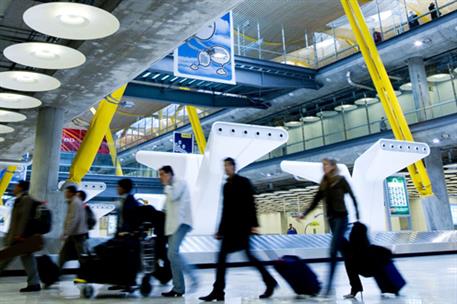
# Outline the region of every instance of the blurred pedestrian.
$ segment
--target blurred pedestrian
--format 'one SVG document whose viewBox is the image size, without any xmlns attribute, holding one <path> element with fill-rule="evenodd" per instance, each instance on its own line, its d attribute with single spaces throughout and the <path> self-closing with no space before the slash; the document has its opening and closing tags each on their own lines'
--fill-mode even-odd
<svg viewBox="0 0 457 304">
<path fill-rule="evenodd" d="M 303 214 L 301 218 L 306 217 L 312 210 L 316 208 L 319 202 L 323 199 L 325 211 L 332 235 L 330 247 L 330 267 L 325 294 L 325 296 L 329 296 L 332 291 L 332 286 L 337 260 L 337 255 L 338 251 L 344 254 L 343 250 L 346 242 L 345 235 L 348 224 L 348 211 L 347 211 L 344 198 L 346 193 L 350 195 L 356 210 L 356 216 L 359 220 L 359 214 L 356 199 L 349 184 L 344 177 L 339 174 L 336 160 L 327 158 L 322 161 L 323 166 L 324 176 L 321 181 L 317 192 L 310 206 Z"/>
<path fill-rule="evenodd" d="M 139 229 L 140 224 L 137 216 L 138 208 L 140 204 L 135 198 L 132 193 L 133 187 L 133 183 L 131 179 L 126 178 L 118 181 L 117 191 L 119 195 L 121 200 L 119 205 L 118 212 L 117 229 L 116 236 L 120 236 L 135 232 Z"/>
<path fill-rule="evenodd" d="M 432 1 L 429 5 L 428 9 L 430 13 L 431 19 L 434 20 L 438 18 L 441 14 L 440 13 L 436 7 L 435 3 L 433 2 Z"/>
<path fill-rule="evenodd" d="M 210 294 L 199 299 L 208 302 L 216 300 L 220 301 L 224 300 L 225 292 L 226 259 L 228 254 L 239 251 L 244 251 L 251 264 L 259 271 L 266 286 L 265 292 L 258 297 L 263 298 L 268 298 L 272 296 L 277 285 L 276 281 L 269 273 L 264 266 L 252 253 L 250 247 L 250 236 L 258 231 L 258 223 L 254 195 L 254 190 L 250 180 L 237 174 L 235 160 L 227 157 L 224 161 L 224 166 L 225 172 L 228 177 L 223 189 L 223 206 L 222 215 L 218 231 L 215 237 L 219 240 L 222 240 L 216 272 L 216 280 Z"/>
<path fill-rule="evenodd" d="M 297 230 L 294 228 L 292 224 L 289 224 L 289 227 L 287 233 L 289 235 L 293 235 L 297 234 Z"/>
<path fill-rule="evenodd" d="M 383 117 L 381 117 L 379 124 L 380 132 L 388 131 L 386 130 L 388 129 L 387 126 L 386 119 Z"/>
<path fill-rule="evenodd" d="M 164 191 L 166 195 L 165 208 L 165 234 L 168 238 L 168 258 L 171 264 L 173 287 L 169 292 L 161 293 L 165 297 L 182 297 L 186 290 L 184 276 L 184 272 L 190 276 L 192 280 L 192 289 L 196 289 L 197 281 L 190 267 L 183 258 L 180 253 L 180 247 L 185 237 L 192 229 L 192 215 L 190 193 L 186 182 L 175 177 L 171 166 L 163 166 L 159 171 L 159 177 L 161 182 L 165 187 Z"/>
</svg>

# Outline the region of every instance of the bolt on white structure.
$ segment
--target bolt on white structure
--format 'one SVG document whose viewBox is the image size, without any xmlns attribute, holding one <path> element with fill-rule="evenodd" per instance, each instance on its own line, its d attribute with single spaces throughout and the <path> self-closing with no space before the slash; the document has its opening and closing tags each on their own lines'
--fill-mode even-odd
<svg viewBox="0 0 457 304">
<path fill-rule="evenodd" d="M 355 160 L 352 178 L 345 164 L 339 164 L 340 174 L 346 178 L 351 186 L 359 203 L 359 209 L 361 221 L 369 225 L 372 230 L 377 231 L 386 231 L 388 226 L 384 198 L 384 179 L 392 175 L 411 164 L 426 157 L 430 154 L 430 148 L 426 143 L 401 141 L 386 139 L 380 139 Z M 314 162 L 284 161 L 280 163 L 282 170 L 295 176 L 319 183 L 323 176 L 322 164 Z M 355 214 L 352 203 L 348 203 L 348 199 L 346 196 L 346 204 L 350 214 L 350 220 L 355 221 Z"/>
<path fill-rule="evenodd" d="M 136 160 L 140 163 L 156 170 L 165 165 L 173 166 L 177 178 L 186 180 L 191 192 L 194 227 L 193 234 L 208 235 L 214 234 L 217 223 L 221 198 L 221 188 L 224 181 L 223 160 L 228 157 L 235 159 L 238 171 L 287 142 L 288 136 L 287 130 L 280 128 L 222 122 L 216 122 L 212 126 L 207 145 L 204 155 L 146 151 L 139 151 L 136 155 Z"/>
</svg>

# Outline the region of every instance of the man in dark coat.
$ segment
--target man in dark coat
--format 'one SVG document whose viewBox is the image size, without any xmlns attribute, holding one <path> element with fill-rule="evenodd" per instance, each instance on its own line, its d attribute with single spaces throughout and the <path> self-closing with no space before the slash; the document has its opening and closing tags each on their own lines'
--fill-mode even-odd
<svg viewBox="0 0 457 304">
<path fill-rule="evenodd" d="M 131 179 L 121 179 L 118 183 L 117 191 L 121 198 L 117 226 L 117 235 L 129 233 L 138 230 L 140 224 L 137 216 L 138 212 L 139 203 L 134 197 L 131 193 L 133 189 L 133 183 Z"/>
<path fill-rule="evenodd" d="M 258 259 L 252 253 L 250 249 L 250 235 L 257 232 L 258 226 L 253 187 L 249 179 L 236 174 L 236 167 L 234 159 L 228 158 L 224 160 L 225 173 L 228 177 L 223 189 L 223 208 L 222 215 L 218 231 L 215 236 L 217 240 L 222 240 L 221 248 L 219 253 L 216 274 L 216 280 L 213 286 L 213 291 L 207 296 L 199 298 L 204 301 L 224 300 L 225 279 L 226 267 L 226 259 L 228 254 L 239 251 L 244 251 L 251 264 L 261 273 L 263 281 L 266 285 L 266 290 L 259 298 L 270 298 L 278 284 Z"/>
</svg>

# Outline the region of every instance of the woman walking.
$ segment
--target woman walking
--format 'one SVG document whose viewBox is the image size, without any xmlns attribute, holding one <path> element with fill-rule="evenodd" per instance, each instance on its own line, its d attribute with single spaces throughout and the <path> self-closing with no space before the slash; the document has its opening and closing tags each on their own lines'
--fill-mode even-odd
<svg viewBox="0 0 457 304">
<path fill-rule="evenodd" d="M 345 178 L 339 174 L 336 160 L 327 158 L 322 161 L 324 173 L 324 176 L 320 183 L 318 191 L 315 195 L 310 207 L 304 212 L 301 218 L 305 217 L 314 209 L 315 209 L 320 201 L 324 199 L 324 207 L 325 211 L 332 235 L 330 250 L 330 269 L 327 282 L 325 296 L 329 296 L 332 290 L 332 284 L 337 262 L 337 251 L 344 255 L 343 250 L 347 242 L 345 235 L 348 225 L 348 212 L 344 200 L 345 194 L 349 194 L 351 197 L 356 210 L 357 220 L 359 216 L 356 200 L 351 188 Z"/>
</svg>

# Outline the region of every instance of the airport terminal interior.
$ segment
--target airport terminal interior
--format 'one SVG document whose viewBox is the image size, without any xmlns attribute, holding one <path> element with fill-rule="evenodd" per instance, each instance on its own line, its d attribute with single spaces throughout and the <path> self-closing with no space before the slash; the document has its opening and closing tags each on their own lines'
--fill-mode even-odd
<svg viewBox="0 0 457 304">
<path fill-rule="evenodd" d="M 0 265 L 9 245 L 8 235 L 18 221 L 17 202 L 23 197 L 17 191 L 24 181 L 30 182 L 29 196 L 52 214 L 50 229 L 43 234 L 44 243 L 30 258 L 48 256 L 56 263 L 62 244 L 61 233 L 69 213 L 64 192 L 73 184 L 88 196 L 80 202 L 90 209 L 95 220 L 88 234 L 88 259 L 98 254 L 94 248 L 119 237 L 126 194 L 117 191 L 125 178 L 133 181 L 132 193 L 138 204 L 164 212 L 166 225 L 172 210 L 166 208 L 174 198 L 162 177 L 164 165 L 173 167 L 175 178 L 187 185 L 192 228 L 180 247 L 181 255 L 191 266 L 199 284 L 186 274 L 186 282 L 196 288 L 172 298 L 164 297 L 176 281 L 160 283 L 148 265 L 147 241 L 159 239 L 157 230 L 145 229 L 141 235 L 141 269 L 137 273 L 138 289 L 110 290 L 115 283 L 77 279 L 83 266 L 77 259 L 66 263 L 59 282 L 38 292 L 20 293 L 28 277 L 19 258 L 0 271 L 0 303 L 199 303 L 213 288 L 221 241 L 214 239 L 228 202 L 224 185 L 233 179 L 226 169 L 226 158 L 235 160 L 237 174 L 250 179 L 258 222 L 249 241 L 252 253 L 260 259 L 278 283 L 269 299 L 258 299 L 266 286 L 242 251 L 229 255 L 225 303 L 457 303 L 457 0 L 83 0 L 63 1 L 41 0 L 0 0 L 0 241 L 6 245 L 0 252 Z M 383 290 L 377 277 L 362 277 L 364 293 L 345 299 L 350 290 L 347 251 L 340 251 L 332 289 L 327 280 L 337 233 L 327 198 L 315 205 L 317 196 L 327 195 L 341 179 L 331 179 L 323 164 L 330 164 L 356 197 L 357 211 L 349 194 L 343 195 L 347 240 L 357 220 L 366 225 L 371 243 L 389 249 L 394 263 L 407 285 L 392 294 Z M 279 268 L 287 256 L 296 256 L 316 274 L 322 290 L 299 295 Z M 241 203 L 240 220 L 248 210 Z M 37 268 L 43 282 L 43 269 Z M 25 240 L 19 235 L 16 244 Z"/>
</svg>

